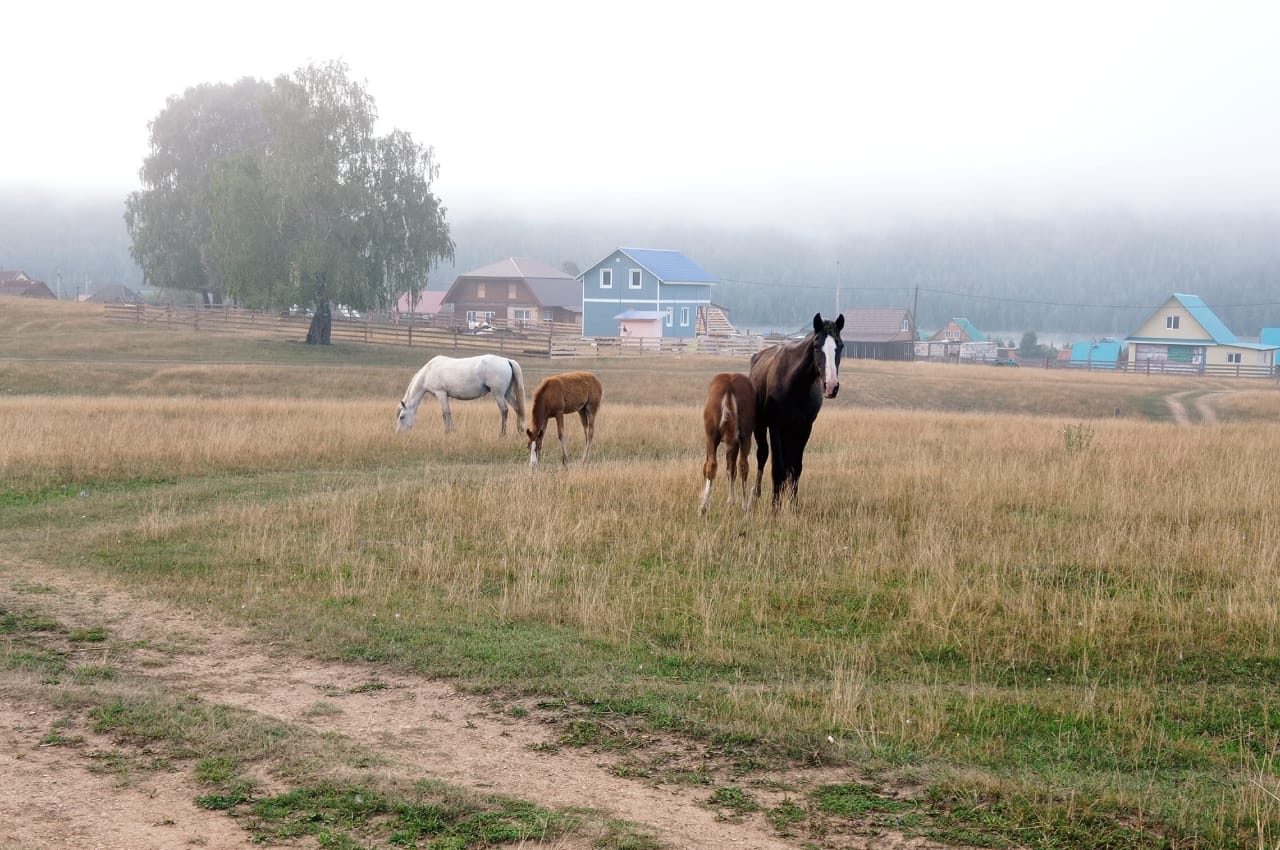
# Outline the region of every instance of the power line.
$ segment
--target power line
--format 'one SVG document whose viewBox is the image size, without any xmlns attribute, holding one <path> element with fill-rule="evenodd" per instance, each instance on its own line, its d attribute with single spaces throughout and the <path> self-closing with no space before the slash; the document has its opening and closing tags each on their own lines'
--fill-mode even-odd
<svg viewBox="0 0 1280 850">
<path fill-rule="evenodd" d="M 1156 310 L 1167 302 L 1145 305 L 1137 304 L 1092 304 L 1050 301 L 1002 296 L 985 295 L 924 287 L 918 287 L 919 292 L 1004 303 L 1024 304 L 1039 306 L 1085 309 L 1131 310 Z M 752 286 L 766 286 L 778 290 L 805 290 L 830 291 L 830 286 L 818 284 L 784 284 L 762 281 L 722 278 L 721 282 Z M 1280 306 L 1280 301 L 1213 305 L 1212 309 L 1258 308 Z M 917 288 L 909 286 L 885 287 L 858 286 L 856 292 L 893 292 L 910 293 Z"/>
</svg>

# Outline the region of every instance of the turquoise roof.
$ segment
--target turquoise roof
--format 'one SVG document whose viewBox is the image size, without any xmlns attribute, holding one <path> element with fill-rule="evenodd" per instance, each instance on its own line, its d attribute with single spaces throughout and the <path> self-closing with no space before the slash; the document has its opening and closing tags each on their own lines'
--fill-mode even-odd
<svg viewBox="0 0 1280 850">
<path fill-rule="evenodd" d="M 967 318 L 959 317 L 953 317 L 952 321 L 956 323 L 969 337 L 973 342 L 983 342 L 987 341 L 987 337 L 972 324 Z"/>
<path fill-rule="evenodd" d="M 1234 345 L 1239 344 L 1239 340 L 1198 296 L 1174 293 L 1172 297 L 1180 303 L 1204 329 L 1208 333 L 1215 343 L 1222 345 Z"/>
<path fill-rule="evenodd" d="M 1280 346 L 1280 328 L 1262 328 L 1260 334 L 1259 340 L 1260 344 L 1270 346 Z"/>
<path fill-rule="evenodd" d="M 1114 368 L 1121 357 L 1122 344 L 1114 340 L 1102 340 L 1097 342 L 1081 341 L 1073 343 L 1071 349 L 1070 365 L 1090 366 L 1108 368 Z"/>
</svg>

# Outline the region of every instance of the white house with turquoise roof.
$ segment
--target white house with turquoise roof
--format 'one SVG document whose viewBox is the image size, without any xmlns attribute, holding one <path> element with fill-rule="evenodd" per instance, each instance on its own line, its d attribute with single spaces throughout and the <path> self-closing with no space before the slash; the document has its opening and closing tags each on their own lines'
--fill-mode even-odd
<svg viewBox="0 0 1280 850">
<path fill-rule="evenodd" d="M 711 305 L 711 289 L 719 281 L 678 250 L 625 248 L 619 247 L 578 276 L 582 287 L 583 335 L 589 337 L 621 337 L 623 328 L 640 329 L 648 337 L 651 327 L 665 337 L 691 338 L 696 335 L 698 310 Z"/>
<path fill-rule="evenodd" d="M 1277 344 L 1242 342 L 1198 296 L 1175 293 L 1126 339 L 1131 368 L 1141 371 L 1183 372 L 1203 372 L 1206 367 L 1246 367 L 1274 371 Z"/>
</svg>

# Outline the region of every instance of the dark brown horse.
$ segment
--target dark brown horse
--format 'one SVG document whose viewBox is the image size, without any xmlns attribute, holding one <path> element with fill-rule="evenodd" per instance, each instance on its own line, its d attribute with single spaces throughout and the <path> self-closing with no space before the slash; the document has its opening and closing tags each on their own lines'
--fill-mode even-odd
<svg viewBox="0 0 1280 850">
<path fill-rule="evenodd" d="M 706 455 L 703 467 L 705 482 L 700 508 L 700 513 L 707 513 L 712 486 L 716 476 L 718 447 L 722 441 L 726 448 L 726 464 L 729 481 L 729 503 L 736 500 L 736 482 L 740 480 L 743 510 L 748 512 L 751 503 L 748 490 L 749 456 L 755 421 L 755 391 L 747 375 L 739 373 L 721 373 L 714 376 L 709 385 L 704 412 L 704 427 L 706 442 Z"/>
<path fill-rule="evenodd" d="M 802 469 L 803 455 L 813 424 L 825 398 L 834 398 L 839 390 L 839 366 L 843 350 L 840 333 L 844 325 L 843 313 L 832 322 L 815 313 L 812 332 L 801 341 L 770 347 L 759 352 L 751 358 L 750 379 L 756 391 L 756 410 L 757 472 L 754 494 L 759 497 L 764 466 L 772 447 L 773 457 L 771 470 L 773 483 L 772 504 L 777 509 L 784 491 L 794 502 Z"/>
<path fill-rule="evenodd" d="M 555 419 L 562 455 L 562 464 L 568 464 L 563 419 L 565 414 L 578 413 L 584 428 L 586 443 L 582 461 L 587 462 L 590 456 L 596 417 L 602 400 L 603 390 L 601 383 L 595 375 L 586 371 L 575 371 L 547 377 L 535 389 L 530 407 L 531 427 L 526 432 L 529 440 L 530 464 L 536 465 L 541 455 L 543 440 L 550 420 Z"/>
</svg>

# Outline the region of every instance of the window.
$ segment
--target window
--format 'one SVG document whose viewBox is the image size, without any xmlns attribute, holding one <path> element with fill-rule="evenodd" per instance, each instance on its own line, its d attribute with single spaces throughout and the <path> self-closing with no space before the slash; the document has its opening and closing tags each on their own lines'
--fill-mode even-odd
<svg viewBox="0 0 1280 850">
<path fill-rule="evenodd" d="M 1173 330 L 1179 329 L 1180 323 L 1180 317 L 1177 315 L 1170 315 L 1166 317 L 1166 329 Z"/>
<path fill-rule="evenodd" d="M 612 269 L 605 268 L 600 270 L 600 274 L 599 285 L 601 289 L 608 289 L 612 288 Z"/>
<path fill-rule="evenodd" d="M 1227 353 L 1226 358 L 1226 362 L 1229 364 L 1241 364 L 1241 353 L 1237 352 L 1233 353 Z"/>
<path fill-rule="evenodd" d="M 486 298 L 486 287 L 485 283 L 476 283 L 476 298 L 482 300 Z"/>
<path fill-rule="evenodd" d="M 554 321 L 554 311 L 551 309 L 544 309 L 542 313 L 542 320 L 549 323 Z"/>
<path fill-rule="evenodd" d="M 672 327 L 673 323 L 673 308 L 668 307 L 665 312 L 665 323 L 666 327 Z"/>
<path fill-rule="evenodd" d="M 532 317 L 532 311 L 528 308 L 514 308 L 512 311 L 512 318 L 517 321 L 527 323 Z"/>
<path fill-rule="evenodd" d="M 682 327 L 687 327 L 690 322 L 690 311 L 688 307 L 681 307 L 681 319 L 680 323 Z"/>
<path fill-rule="evenodd" d="M 630 269 L 629 286 L 630 289 L 638 289 L 642 288 L 642 271 L 639 269 Z"/>
<path fill-rule="evenodd" d="M 905 332 L 910 331 L 909 320 L 905 318 L 901 321 L 900 331 Z"/>
<path fill-rule="evenodd" d="M 517 285 L 513 283 L 508 285 L 508 289 L 507 296 L 509 300 L 517 299 Z"/>
</svg>

